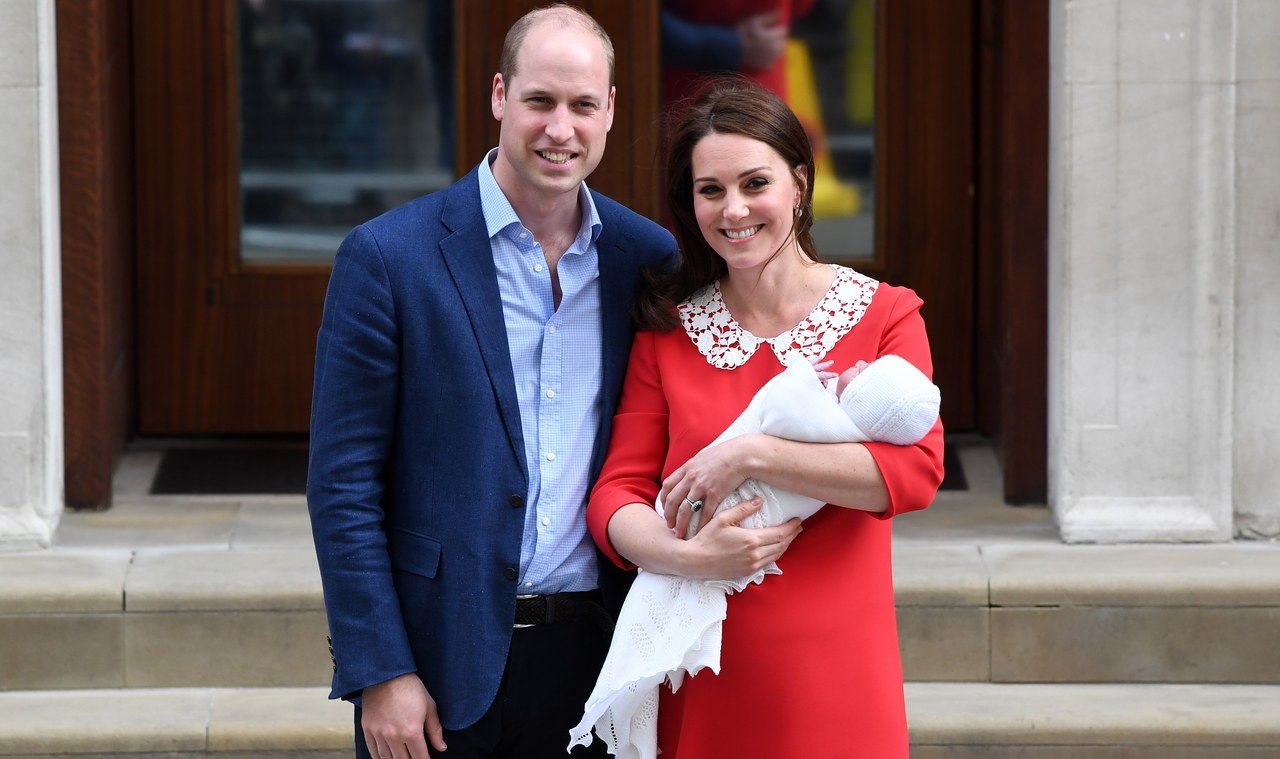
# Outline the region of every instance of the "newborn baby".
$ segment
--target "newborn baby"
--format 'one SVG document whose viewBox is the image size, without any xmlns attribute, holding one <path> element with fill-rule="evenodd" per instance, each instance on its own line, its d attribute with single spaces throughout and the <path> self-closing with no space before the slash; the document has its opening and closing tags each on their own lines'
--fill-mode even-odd
<svg viewBox="0 0 1280 759">
<path fill-rule="evenodd" d="M 590 745 L 592 728 L 613 754 L 626 759 L 653 759 L 657 756 L 656 734 L 659 684 L 668 679 L 673 691 L 679 688 L 686 672 L 695 674 L 706 666 L 719 673 L 722 623 L 726 615 L 726 596 L 781 570 L 772 563 L 750 576 L 723 580 L 699 580 L 640 571 L 624 603 L 600 677 L 584 708 L 584 718 L 571 732 L 571 745 Z M 757 432 L 803 442 L 885 442 L 904 446 L 918 442 L 936 423 L 940 401 L 939 391 L 920 371 L 899 356 L 885 355 L 870 364 L 856 366 L 837 378 L 804 362 L 793 363 L 758 391 L 747 408 L 708 448 L 742 434 Z M 813 515 L 824 502 L 749 479 L 717 506 L 717 512 L 752 498 L 761 497 L 764 506 L 741 522 L 741 527 L 763 527 Z"/>
</svg>

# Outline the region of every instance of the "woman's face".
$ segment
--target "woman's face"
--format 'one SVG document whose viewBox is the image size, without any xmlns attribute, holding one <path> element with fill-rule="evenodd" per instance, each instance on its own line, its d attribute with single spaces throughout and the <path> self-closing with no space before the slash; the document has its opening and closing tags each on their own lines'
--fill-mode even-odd
<svg viewBox="0 0 1280 759">
<path fill-rule="evenodd" d="M 796 175 L 778 153 L 765 143 L 744 135 L 711 133 L 701 139 L 692 150 L 693 208 L 701 233 L 710 245 L 725 261 L 730 271 L 756 269 L 767 263 L 792 232 L 795 208 L 802 198 L 802 190 Z"/>
</svg>

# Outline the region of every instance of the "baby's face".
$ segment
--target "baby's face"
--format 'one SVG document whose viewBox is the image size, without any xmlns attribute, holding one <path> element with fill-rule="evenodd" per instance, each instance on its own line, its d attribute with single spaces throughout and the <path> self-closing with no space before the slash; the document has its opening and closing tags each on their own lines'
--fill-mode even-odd
<svg viewBox="0 0 1280 759">
<path fill-rule="evenodd" d="M 839 375 L 837 386 L 837 395 L 841 395 L 851 380 L 869 366 L 868 362 L 859 360 L 853 367 L 846 370 Z"/>
</svg>

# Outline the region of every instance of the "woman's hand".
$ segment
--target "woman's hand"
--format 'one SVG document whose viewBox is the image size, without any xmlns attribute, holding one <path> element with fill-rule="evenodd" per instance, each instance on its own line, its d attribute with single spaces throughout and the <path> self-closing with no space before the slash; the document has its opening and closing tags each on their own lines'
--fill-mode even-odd
<svg viewBox="0 0 1280 759">
<path fill-rule="evenodd" d="M 763 503 L 761 499 L 755 498 L 741 503 L 711 518 L 697 534 L 684 544 L 686 554 L 681 573 L 687 577 L 702 579 L 731 579 L 750 575 L 781 557 L 802 529 L 800 520 L 796 518 L 777 526 L 754 529 L 737 526 L 741 521 L 760 509 Z"/>
<path fill-rule="evenodd" d="M 677 537 L 685 538 L 692 515 L 699 511 L 704 515 L 714 513 L 720 502 L 751 476 L 749 465 L 755 454 L 755 444 L 762 435 L 748 434 L 736 437 L 702 451 L 672 473 L 664 482 L 660 492 L 660 497 L 667 525 L 674 530 Z"/>
</svg>

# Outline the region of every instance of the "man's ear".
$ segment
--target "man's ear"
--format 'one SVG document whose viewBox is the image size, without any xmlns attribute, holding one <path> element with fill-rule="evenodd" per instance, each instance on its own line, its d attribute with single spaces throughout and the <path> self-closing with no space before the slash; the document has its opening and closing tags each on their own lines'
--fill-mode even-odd
<svg viewBox="0 0 1280 759">
<path fill-rule="evenodd" d="M 613 123 L 616 88 L 611 86 L 608 95 L 606 113 L 606 131 L 610 131 Z"/>
<path fill-rule="evenodd" d="M 502 121 L 504 115 L 506 95 L 505 88 L 505 84 L 501 73 L 496 73 L 494 76 L 491 95 L 491 110 L 494 118 L 498 121 Z"/>
</svg>

